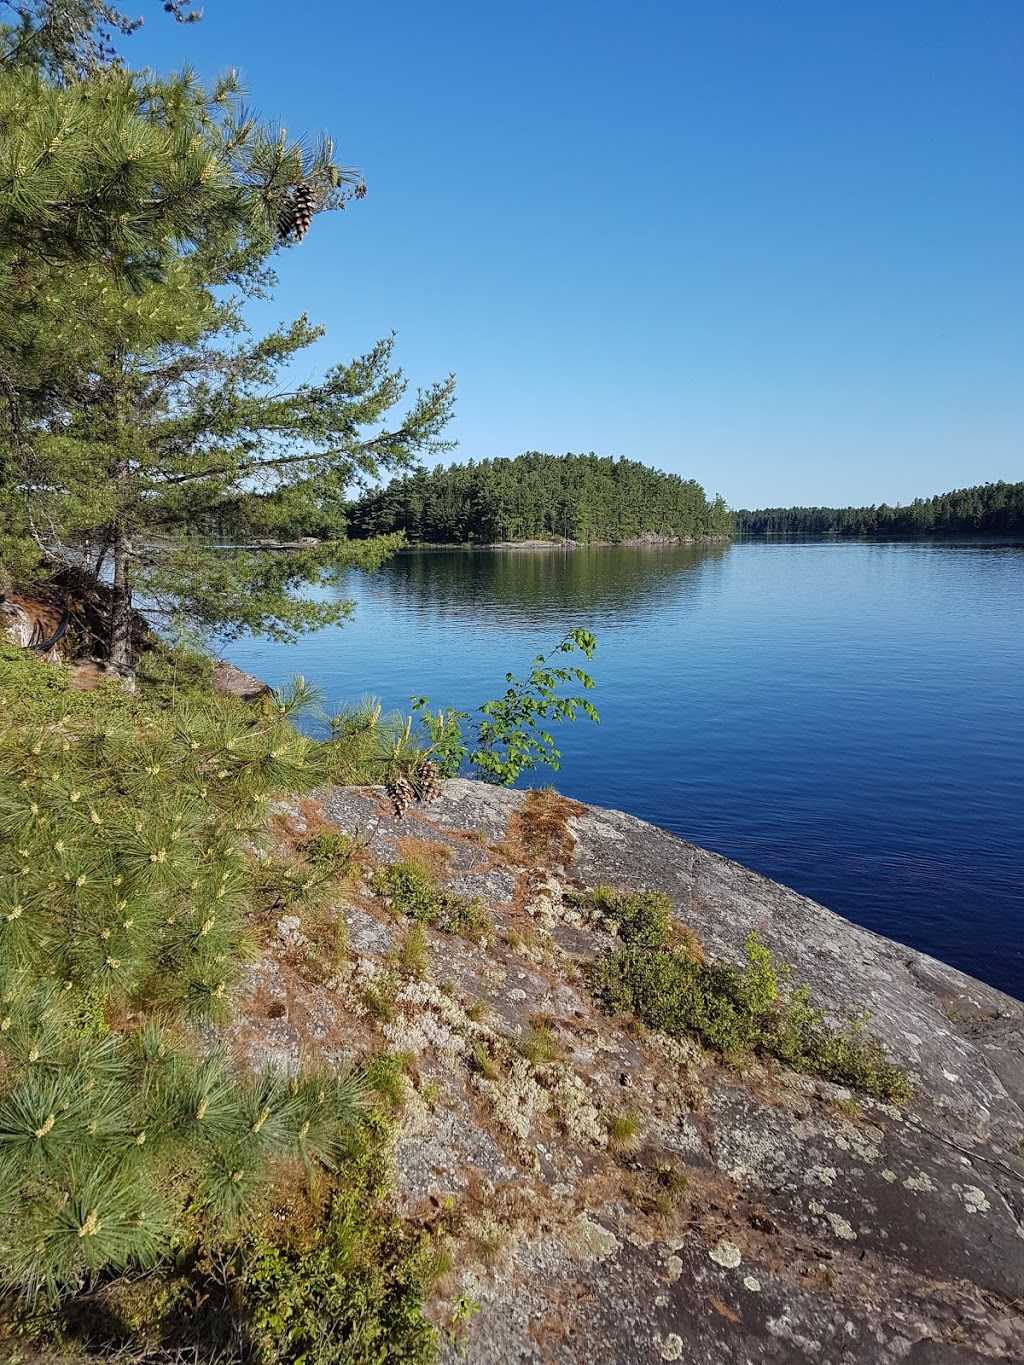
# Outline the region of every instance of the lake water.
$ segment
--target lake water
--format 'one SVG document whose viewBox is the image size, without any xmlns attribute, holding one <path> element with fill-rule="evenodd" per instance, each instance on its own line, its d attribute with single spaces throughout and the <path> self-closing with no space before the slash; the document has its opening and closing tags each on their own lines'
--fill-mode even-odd
<svg viewBox="0 0 1024 1365">
<path fill-rule="evenodd" d="M 288 646 L 252 639 L 224 647 L 234 662 L 278 685 L 297 672 L 322 683 L 332 702 L 374 693 L 389 707 L 408 708 L 410 696 L 425 692 L 434 704 L 469 709 L 504 690 L 506 672 L 526 673 L 531 657 L 577 625 L 593 629 L 600 643 L 592 666 L 601 726 L 583 720 L 556 730 L 563 768 L 532 775 L 537 786 L 553 780 L 566 794 L 633 813 L 780 881 L 857 921 L 1024 998 L 1024 545 L 966 543 L 741 543 L 720 547 L 599 548 L 574 551 L 434 551 L 403 554 L 376 575 L 345 571 L 324 589 L 358 603 L 353 621 Z"/>
</svg>

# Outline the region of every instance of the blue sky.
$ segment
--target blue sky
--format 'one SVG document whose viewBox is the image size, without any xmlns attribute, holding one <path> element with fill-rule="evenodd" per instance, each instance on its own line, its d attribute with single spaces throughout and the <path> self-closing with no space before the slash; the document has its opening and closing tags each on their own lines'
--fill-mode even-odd
<svg viewBox="0 0 1024 1365">
<path fill-rule="evenodd" d="M 1019 0 L 738 0 L 494 2 L 207 0 L 204 21 L 183 29 L 148 5 L 144 29 L 124 45 L 129 61 L 166 69 L 190 61 L 206 76 L 236 66 L 257 108 L 295 132 L 330 130 L 341 162 L 363 169 L 370 193 L 346 212 L 318 218 L 304 244 L 281 255 L 274 321 L 304 310 L 328 328 L 311 367 L 349 358 L 395 328 L 399 359 L 413 386 L 456 372 L 455 459 L 573 450 L 624 455 L 695 478 L 734 506 L 895 502 L 989 479 L 1024 479 L 1024 7 Z"/>
</svg>

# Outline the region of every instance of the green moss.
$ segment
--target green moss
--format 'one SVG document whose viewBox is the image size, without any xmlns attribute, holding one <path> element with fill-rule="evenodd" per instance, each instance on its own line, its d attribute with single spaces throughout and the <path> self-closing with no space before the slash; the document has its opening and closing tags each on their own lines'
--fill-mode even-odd
<svg viewBox="0 0 1024 1365">
<path fill-rule="evenodd" d="M 746 968 L 705 962 L 688 949 L 628 947 L 593 964 L 589 971 L 595 993 L 611 1011 L 633 1013 L 649 1026 L 677 1037 L 695 1037 L 705 1046 L 733 1059 L 751 1053 L 774 1057 L 794 1069 L 891 1101 L 904 1102 L 912 1092 L 905 1074 L 888 1061 L 883 1047 L 858 1021 L 839 1031 L 826 1025 L 823 1014 L 810 1005 L 808 987 L 798 987 L 785 998 L 780 984 L 789 974 L 752 935 L 746 945 Z"/>
</svg>

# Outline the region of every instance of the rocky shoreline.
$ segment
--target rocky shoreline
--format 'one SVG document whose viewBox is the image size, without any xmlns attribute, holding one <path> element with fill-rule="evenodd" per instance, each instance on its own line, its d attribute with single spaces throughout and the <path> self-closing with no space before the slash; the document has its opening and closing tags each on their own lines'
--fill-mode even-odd
<svg viewBox="0 0 1024 1365">
<path fill-rule="evenodd" d="M 547 540 L 535 539 L 489 542 L 454 542 L 450 543 L 410 542 L 408 549 L 420 551 L 449 549 L 537 551 L 542 550 L 570 550 L 594 548 L 713 544 L 730 543 L 732 536 L 681 537 L 660 535 L 655 533 L 645 533 L 641 536 L 618 540 L 601 540 L 579 541 L 569 538 L 560 538 Z"/>
<path fill-rule="evenodd" d="M 400 1210 L 415 1224 L 448 1231 L 458 1250 L 432 1310 L 446 1322 L 455 1303 L 471 1304 L 460 1346 L 476 1365 L 659 1361 L 923 1363 L 1024 1359 L 1024 1006 L 945 965 L 858 927 L 782 886 L 628 815 L 558 799 L 562 830 L 541 856 L 524 835 L 524 794 L 451 779 L 437 805 L 413 808 L 401 822 L 377 789 L 334 789 L 281 813 L 293 837 L 321 818 L 354 836 L 375 864 L 413 856 L 434 866 L 455 895 L 479 898 L 492 925 L 482 940 L 425 928 L 425 961 L 412 971 L 403 948 L 410 924 L 365 882 L 347 898 L 347 951 L 336 967 L 324 968 L 313 928 L 292 917 L 253 966 L 230 1035 L 249 1062 L 291 1067 L 300 1053 L 329 1062 L 391 1048 L 403 1057 L 404 1115 L 393 1157 Z M 849 1020 L 870 1009 L 869 1027 L 913 1082 L 914 1098 L 900 1108 L 758 1059 L 731 1062 L 601 1009 L 587 988 L 584 965 L 616 945 L 606 923 L 582 910 L 581 894 L 602 883 L 664 891 L 678 924 L 694 934 L 708 957 L 738 963 L 752 930 L 834 1018 Z M 615 1143 L 609 1117 L 629 1113 L 636 1141 Z M 551 1047 L 528 1046 L 540 1029 Z"/>
</svg>

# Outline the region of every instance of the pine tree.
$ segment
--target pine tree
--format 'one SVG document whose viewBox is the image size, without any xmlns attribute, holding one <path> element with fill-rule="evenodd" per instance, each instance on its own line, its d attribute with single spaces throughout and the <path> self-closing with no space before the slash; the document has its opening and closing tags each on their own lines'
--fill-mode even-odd
<svg viewBox="0 0 1024 1365">
<path fill-rule="evenodd" d="M 9 32 L 6 60 L 0 61 L 0 553 L 17 565 L 78 564 L 113 584 L 108 657 L 120 667 L 132 666 L 132 599 L 143 591 L 159 611 L 199 625 L 290 632 L 341 618 L 346 605 L 311 604 L 294 597 L 295 584 L 316 579 L 337 548 L 294 555 L 213 551 L 208 539 L 215 526 L 244 528 L 249 541 L 348 481 L 407 464 L 418 451 L 432 449 L 452 407 L 452 379 L 430 387 L 389 430 L 385 418 L 406 389 L 388 337 L 355 361 L 288 390 L 282 371 L 322 334 L 305 316 L 264 338 L 250 337 L 242 315 L 246 298 L 269 295 L 284 218 L 295 241 L 306 235 L 313 212 L 341 206 L 364 191 L 357 173 L 337 167 L 327 137 L 309 147 L 249 116 L 231 76 L 207 91 L 191 72 L 156 79 L 93 60 L 86 74 L 68 78 L 68 51 L 42 56 Z M 348 553 L 371 564 L 393 541 Z"/>
</svg>

